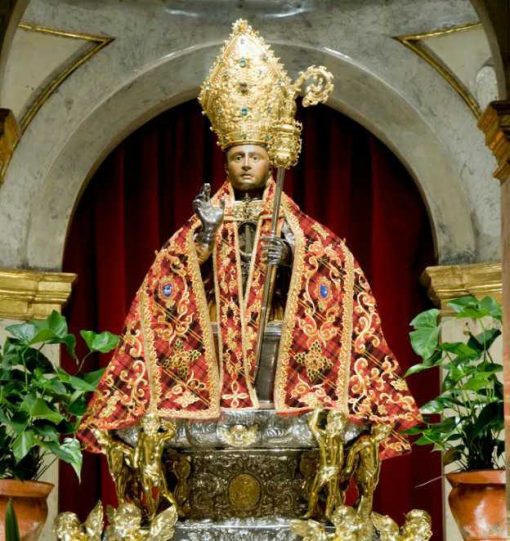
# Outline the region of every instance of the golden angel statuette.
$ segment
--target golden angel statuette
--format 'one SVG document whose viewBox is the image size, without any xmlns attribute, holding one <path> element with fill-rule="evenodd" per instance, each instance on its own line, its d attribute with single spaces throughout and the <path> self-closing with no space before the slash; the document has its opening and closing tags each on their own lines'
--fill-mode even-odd
<svg viewBox="0 0 510 541">
<path fill-rule="evenodd" d="M 432 535 L 430 516 L 425 511 L 413 510 L 407 513 L 405 522 L 401 527 L 390 517 L 373 512 L 373 498 L 379 479 L 381 464 L 379 453 L 380 445 L 391 435 L 393 425 L 378 424 L 372 425 L 369 432 L 364 432 L 345 445 L 345 432 L 348 425 L 347 415 L 340 411 L 331 410 L 327 412 L 317 407 L 309 418 L 310 429 L 316 440 L 319 448 L 319 459 L 314 480 L 308 492 L 308 510 L 303 520 L 292 520 L 292 531 L 302 537 L 304 541 L 370 541 L 375 538 L 381 541 L 428 541 Z M 357 491 L 357 498 L 353 507 L 345 505 L 345 492 L 352 479 Z M 313 519 L 322 517 L 328 520 L 330 526 Z"/>
</svg>

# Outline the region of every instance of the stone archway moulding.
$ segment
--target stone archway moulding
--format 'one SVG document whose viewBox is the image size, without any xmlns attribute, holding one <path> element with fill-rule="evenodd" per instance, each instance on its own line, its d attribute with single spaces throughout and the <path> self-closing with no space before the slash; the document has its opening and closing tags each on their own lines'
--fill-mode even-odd
<svg viewBox="0 0 510 541">
<path fill-rule="evenodd" d="M 73 211 L 88 180 L 108 153 L 132 131 L 157 114 L 195 96 L 218 50 L 219 44 L 215 43 L 186 50 L 163 59 L 124 83 L 106 99 L 94 107 L 71 132 L 47 168 L 36 178 L 27 193 L 31 195 L 25 214 L 20 210 L 6 225 L 17 238 L 17 246 L 9 246 L 7 260 L 0 262 L 4 266 L 60 270 L 67 231 Z M 430 214 L 439 262 L 471 262 L 475 255 L 475 236 L 468 203 L 459 178 L 452 165 L 452 159 L 426 121 L 406 100 L 383 81 L 346 58 L 303 47 L 279 45 L 280 55 L 291 73 L 306 65 L 324 63 L 341 83 L 336 85 L 330 104 L 363 125 L 383 141 L 399 158 L 411 173 L 422 193 Z M 15 152 L 7 176 L 19 174 L 21 165 L 30 157 L 31 140 L 44 134 L 44 124 L 36 118 Z M 0 197 L 0 216 L 6 199 Z"/>
</svg>

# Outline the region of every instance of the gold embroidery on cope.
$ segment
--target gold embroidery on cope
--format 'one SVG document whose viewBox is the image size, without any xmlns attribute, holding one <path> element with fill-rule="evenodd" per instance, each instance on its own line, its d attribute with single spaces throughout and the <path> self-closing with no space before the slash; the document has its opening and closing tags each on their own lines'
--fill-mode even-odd
<svg viewBox="0 0 510 541">
<path fill-rule="evenodd" d="M 343 301 L 343 309 L 341 345 L 338 376 L 337 384 L 339 404 L 344 412 L 348 412 L 349 377 L 351 366 L 352 344 L 353 320 L 354 273 L 354 258 L 343 242 L 342 241 L 341 245 L 344 256 L 345 266 Z"/>
<path fill-rule="evenodd" d="M 283 412 L 295 411 L 287 407 L 285 394 L 286 392 L 285 386 L 290 362 L 290 357 L 289 353 L 292 338 L 291 327 L 288 322 L 295 321 L 296 314 L 299 301 L 299 293 L 303 272 L 305 248 L 305 237 L 297 219 L 293 215 L 287 197 L 283 193 L 282 202 L 285 218 L 295 238 L 294 265 L 290 283 L 285 312 L 285 322 L 282 331 L 275 377 L 275 384 L 274 397 L 276 409 Z"/>
<path fill-rule="evenodd" d="M 218 416 L 220 412 L 220 386 L 214 341 L 209 314 L 209 310 L 200 271 L 200 267 L 195 249 L 194 238 L 194 233 L 198 224 L 191 228 L 186 238 L 186 244 L 188 256 L 188 264 L 190 272 L 193 290 L 196 298 L 200 329 L 206 362 L 207 372 L 206 379 L 209 383 L 209 401 L 208 408 L 202 411 L 194 412 L 194 417 L 199 418 L 213 418 Z"/>
<path fill-rule="evenodd" d="M 144 348 L 146 356 L 146 366 L 148 377 L 150 394 L 148 411 L 154 414 L 157 410 L 157 400 L 162 396 L 161 387 L 161 383 L 159 377 L 159 370 L 157 362 L 157 356 L 154 345 L 154 341 L 150 324 L 151 314 L 148 306 L 147 291 L 147 280 L 144 280 L 140 292 L 140 311 L 142 331 L 144 339 Z"/>
<path fill-rule="evenodd" d="M 128 350 L 128 345 L 130 350 L 125 352 L 131 357 L 136 358 L 143 356 L 143 351 L 142 344 L 140 338 L 140 334 L 141 334 L 139 329 L 134 330 L 131 328 L 126 330 L 123 347 L 126 350 Z"/>
<path fill-rule="evenodd" d="M 185 350 L 182 340 L 177 339 L 174 344 L 174 353 L 169 357 L 162 360 L 162 364 L 164 367 L 176 372 L 182 379 L 187 379 L 191 363 L 200 357 L 200 352 L 197 350 Z"/>
<path fill-rule="evenodd" d="M 322 354 L 322 347 L 320 341 L 316 340 L 306 353 L 302 352 L 297 354 L 295 358 L 298 363 L 304 365 L 306 369 L 307 375 L 312 383 L 321 378 L 327 370 L 331 368 L 333 364 L 327 357 Z"/>
<path fill-rule="evenodd" d="M 144 407 L 143 403 L 144 393 L 142 385 L 145 379 L 145 363 L 141 360 L 137 360 L 132 365 L 131 370 L 123 370 L 119 375 L 119 380 L 126 384 L 126 388 L 130 393 L 120 393 L 116 400 L 113 394 L 110 406 L 114 409 L 117 404 L 117 400 L 130 412 L 135 416 L 139 414 L 143 411 Z M 110 416 L 106 410 L 109 408 L 105 408 L 106 413 L 101 412 L 100 417 L 104 418 Z"/>
</svg>

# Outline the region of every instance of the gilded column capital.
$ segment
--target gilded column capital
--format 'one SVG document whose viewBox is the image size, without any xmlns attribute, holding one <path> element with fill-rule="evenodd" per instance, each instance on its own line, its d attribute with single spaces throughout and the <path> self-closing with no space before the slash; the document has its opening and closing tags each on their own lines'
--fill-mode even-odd
<svg viewBox="0 0 510 541">
<path fill-rule="evenodd" d="M 510 176 L 510 100 L 504 101 L 494 101 L 489 104 L 479 120 L 478 126 L 484 132 L 486 144 L 494 155 L 498 163 L 498 167 L 493 173 L 494 177 L 498 178 L 503 184 Z"/>
<path fill-rule="evenodd" d="M 428 294 L 435 304 L 444 309 L 449 301 L 455 298 L 471 294 L 477 297 L 492 296 L 501 302 L 502 294 L 502 268 L 499 262 L 460 265 L 436 266 L 426 268 L 421 278 L 422 284 L 426 286 Z"/>
<path fill-rule="evenodd" d="M 34 318 L 40 319 L 44 318 L 54 310 L 60 311 L 68 299 L 71 292 L 72 284 L 77 275 L 72 273 L 65 273 L 15 269 L 0 269 L 0 317 L 19 320 L 26 320 Z"/>
<path fill-rule="evenodd" d="M 0 108 L 0 185 L 3 181 L 4 175 L 19 138 L 19 128 L 14 115 L 10 109 Z"/>
</svg>

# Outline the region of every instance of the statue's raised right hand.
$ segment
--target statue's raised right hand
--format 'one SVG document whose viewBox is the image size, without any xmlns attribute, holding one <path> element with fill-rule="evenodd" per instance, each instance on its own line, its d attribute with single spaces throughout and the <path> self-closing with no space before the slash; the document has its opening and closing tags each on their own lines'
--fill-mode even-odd
<svg viewBox="0 0 510 541">
<path fill-rule="evenodd" d="M 210 196 L 211 188 L 210 184 L 204 183 L 203 187 L 193 201 L 193 209 L 200 220 L 202 224 L 202 230 L 201 235 L 205 239 L 212 239 L 215 233 L 223 221 L 224 213 L 224 203 L 222 202 L 221 206 L 214 206 L 211 202 Z"/>
</svg>

